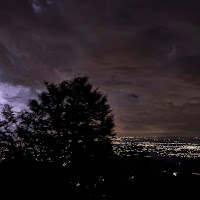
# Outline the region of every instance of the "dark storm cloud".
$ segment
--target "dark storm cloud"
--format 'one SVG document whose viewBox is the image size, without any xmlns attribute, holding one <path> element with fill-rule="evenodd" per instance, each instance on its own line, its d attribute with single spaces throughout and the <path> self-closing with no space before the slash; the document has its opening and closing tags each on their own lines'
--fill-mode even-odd
<svg viewBox="0 0 200 200">
<path fill-rule="evenodd" d="M 1 67 L 1 80 L 10 82 L 18 84 L 29 85 L 35 85 L 46 77 L 52 79 L 50 80 L 60 79 L 59 74 L 63 70 L 68 73 L 71 69 L 70 63 L 73 58 L 73 51 L 74 45 L 70 44 L 71 42 L 71 36 L 61 27 L 54 29 L 52 25 L 47 24 L 42 21 L 38 17 L 34 12 L 34 8 L 29 9 L 29 13 L 26 15 L 27 10 L 22 8 L 24 8 L 24 4 L 19 2 L 20 5 L 16 7 L 9 7 L 5 11 L 4 16 L 10 18 L 8 22 L 4 20 L 0 33 L 0 39 L 1 61 L 0 59 Z M 30 1 L 26 1 L 27 5 L 31 6 Z M 51 13 L 49 13 L 49 17 L 51 17 Z M 59 69 L 57 72 L 57 68 Z"/>
<path fill-rule="evenodd" d="M 177 63 L 182 70 L 183 73 L 190 74 L 199 75 L 200 73 L 200 55 L 191 55 L 187 56 L 184 56 L 179 59 Z"/>
<path fill-rule="evenodd" d="M 118 134 L 133 135 L 155 135 L 198 134 L 198 126 L 199 114 L 200 89 L 199 82 L 200 70 L 199 63 L 200 47 L 199 1 L 192 0 L 188 1 L 170 0 L 166 1 L 152 0 L 84 0 L 27 0 L 8 0 L 0 3 L 0 79 L 2 83 L 0 97 L 1 101 L 16 101 L 18 106 L 28 101 L 26 97 L 34 96 L 36 89 L 41 89 L 41 84 L 44 79 L 57 82 L 68 78 L 77 73 L 89 75 L 93 83 L 99 86 L 108 94 L 109 100 L 115 110 L 117 130 Z M 14 93 L 16 85 L 21 85 L 21 92 Z M 7 93 L 5 88 L 6 84 L 11 85 Z"/>
</svg>

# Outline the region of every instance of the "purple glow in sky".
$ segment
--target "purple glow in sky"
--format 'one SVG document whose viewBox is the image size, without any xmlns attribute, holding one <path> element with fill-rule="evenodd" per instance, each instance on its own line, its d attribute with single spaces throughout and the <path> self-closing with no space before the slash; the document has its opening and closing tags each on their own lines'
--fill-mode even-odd
<svg viewBox="0 0 200 200">
<path fill-rule="evenodd" d="M 36 91 L 44 89 L 42 85 L 43 80 L 58 82 L 71 78 L 74 74 L 88 75 L 92 83 L 108 94 L 109 102 L 114 110 L 115 114 L 116 132 L 120 135 L 153 135 L 157 136 L 182 135 L 200 135 L 200 41 L 199 2 L 195 0 L 188 1 L 172 0 L 165 1 L 153 0 L 84 0 L 67 0 L 7 0 L 0 2 L 0 103 L 10 103 L 17 109 L 26 104 L 29 98 L 35 97 Z"/>
</svg>

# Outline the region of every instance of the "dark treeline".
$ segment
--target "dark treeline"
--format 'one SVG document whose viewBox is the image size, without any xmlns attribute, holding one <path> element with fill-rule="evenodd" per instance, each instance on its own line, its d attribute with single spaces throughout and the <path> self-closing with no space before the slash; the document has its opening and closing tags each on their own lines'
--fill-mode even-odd
<svg viewBox="0 0 200 200">
<path fill-rule="evenodd" d="M 52 83 L 45 82 L 47 90 L 39 94 L 37 100 L 30 100 L 27 109 L 17 113 L 13 111 L 11 106 L 5 105 L 2 111 L 2 119 L 0 123 L 1 155 L 0 171 L 1 181 L 1 196 L 5 195 L 7 199 L 54 199 L 59 200 L 82 199 L 129 199 L 134 198 L 138 195 L 148 198 L 155 189 L 162 192 L 170 191 L 175 193 L 177 185 L 185 187 L 188 180 L 195 182 L 197 177 L 176 177 L 171 174 L 162 173 L 167 170 L 171 172 L 177 167 L 163 161 L 155 160 L 146 156 L 146 153 L 138 153 L 138 147 L 132 146 L 126 146 L 122 149 L 113 150 L 112 139 L 115 135 L 114 128 L 114 117 L 111 109 L 107 101 L 107 96 L 102 93 L 97 89 L 93 89 L 92 85 L 88 81 L 88 77 L 75 77 L 74 79 L 60 83 L 59 85 Z"/>
</svg>

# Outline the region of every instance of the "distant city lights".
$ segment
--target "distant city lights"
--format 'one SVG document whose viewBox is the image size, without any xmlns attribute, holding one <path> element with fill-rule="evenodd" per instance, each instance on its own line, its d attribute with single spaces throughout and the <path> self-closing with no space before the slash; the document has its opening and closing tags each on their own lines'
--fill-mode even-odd
<svg viewBox="0 0 200 200">
<path fill-rule="evenodd" d="M 118 137 L 113 140 L 114 149 L 119 149 L 120 147 L 124 150 L 122 147 L 124 147 L 127 145 L 134 145 L 140 147 L 140 151 L 144 152 L 148 152 L 148 156 L 155 157 L 153 156 L 169 157 L 173 157 L 194 158 L 200 158 L 200 138 L 198 137 L 185 137 L 169 138 L 139 137 Z"/>
</svg>

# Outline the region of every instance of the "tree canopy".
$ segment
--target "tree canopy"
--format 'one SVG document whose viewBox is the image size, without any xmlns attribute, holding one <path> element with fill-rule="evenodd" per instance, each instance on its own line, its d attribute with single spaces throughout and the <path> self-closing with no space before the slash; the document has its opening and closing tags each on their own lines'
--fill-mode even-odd
<svg viewBox="0 0 200 200">
<path fill-rule="evenodd" d="M 73 79 L 64 81 L 59 84 L 44 82 L 47 90 L 38 94 L 38 99 L 29 100 L 28 108 L 18 113 L 14 113 L 9 105 L 5 105 L 2 112 L 4 120 L 1 120 L 1 133 L 2 141 L 6 141 L 1 143 L 5 148 L 8 153 L 12 149 L 23 149 L 23 154 L 27 156 L 32 156 L 36 160 L 45 163 L 52 163 L 61 166 L 71 165 L 81 158 L 92 160 L 96 157 L 108 156 L 112 152 L 111 139 L 114 135 L 114 123 L 112 111 L 107 101 L 107 96 L 102 93 L 98 89 L 94 89 L 88 80 L 88 77 L 74 77 Z M 16 157 L 14 154 L 9 157 Z"/>
</svg>

